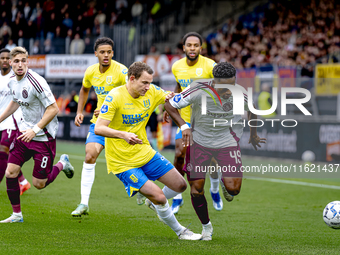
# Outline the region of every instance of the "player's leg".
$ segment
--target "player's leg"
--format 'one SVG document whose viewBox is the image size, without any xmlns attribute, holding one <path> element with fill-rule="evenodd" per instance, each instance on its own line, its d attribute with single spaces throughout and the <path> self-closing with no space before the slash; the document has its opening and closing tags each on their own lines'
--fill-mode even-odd
<svg viewBox="0 0 340 255">
<path fill-rule="evenodd" d="M 241 187 L 243 174 L 240 170 L 241 166 L 242 166 L 241 155 L 239 146 L 235 146 L 231 147 L 224 148 L 219 150 L 219 152 L 216 156 L 216 160 L 220 166 L 228 166 L 226 171 L 222 171 L 221 185 L 223 194 L 225 198 L 228 202 L 231 202 L 235 196 L 239 194 Z"/>
<path fill-rule="evenodd" d="M 167 201 L 167 197 L 159 187 L 153 183 L 149 181 L 145 185 L 141 187 L 140 192 L 147 197 L 151 199 L 149 204 L 147 199 L 146 203 L 150 208 L 154 207 L 157 212 L 159 218 L 173 229 L 179 237 L 179 239 L 195 240 L 199 240 L 202 236 L 198 234 L 195 234 L 191 231 L 187 229 L 180 225 L 174 215 L 172 210 L 169 206 Z M 149 180 L 157 180 L 161 182 L 166 185 L 172 194 L 166 194 L 170 196 L 176 195 L 176 193 L 182 192 L 186 189 L 187 185 L 184 179 L 169 161 L 165 157 L 158 153 L 156 153 L 154 157 L 145 165 L 142 168 L 143 172 Z M 151 203 L 154 202 L 153 197 L 149 194 L 153 195 L 153 191 L 156 195 L 156 193 L 161 194 L 162 200 L 164 195 L 164 200 L 160 201 L 156 201 L 156 204 Z M 162 202 L 166 202 L 165 204 Z M 181 228 L 177 227 L 181 226 Z"/>
<path fill-rule="evenodd" d="M 178 129 L 177 132 L 175 139 L 175 151 L 174 166 L 183 177 L 185 173 L 183 171 L 185 157 L 186 153 L 186 149 L 182 144 L 183 140 L 182 139 L 182 133 L 180 129 Z M 174 214 L 178 213 L 179 209 L 183 204 L 184 203 L 183 201 L 182 194 L 178 194 L 178 195 L 174 197 L 172 203 L 171 207 L 173 211 Z"/>
<path fill-rule="evenodd" d="M 42 142 L 30 141 L 30 148 L 33 153 L 34 165 L 32 182 L 34 186 L 38 189 L 42 189 L 46 187 L 54 181 L 62 170 L 68 178 L 72 178 L 74 174 L 74 169 L 69 160 L 68 155 L 65 154 L 61 155 L 60 159 L 56 165 L 52 165 L 54 160 L 56 151 L 56 139 L 46 142 Z"/>
<path fill-rule="evenodd" d="M 17 130 L 8 129 L 6 130 L 1 131 L 0 150 L 0 182 L 1 182 L 6 170 L 7 166 L 8 157 L 9 153 L 9 149 L 14 140 L 17 136 L 16 134 Z M 18 174 L 18 179 L 20 186 L 20 195 L 21 195 L 31 187 L 30 183 L 28 182 L 20 170 L 19 176 Z"/>
<path fill-rule="evenodd" d="M 6 179 L 7 191 L 8 197 L 12 206 L 13 211 L 12 215 L 8 218 L 4 220 L 0 221 L 0 223 L 8 223 L 23 222 L 23 218 L 21 210 L 20 199 L 20 189 L 18 179 L 18 175 L 21 169 L 20 165 L 12 164 L 13 163 L 8 163 L 6 171 Z"/>
<path fill-rule="evenodd" d="M 213 201 L 213 205 L 215 209 L 219 211 L 223 209 L 223 201 L 219 193 L 219 182 L 220 184 L 219 178 L 219 174 L 217 170 L 217 163 L 215 159 L 213 157 L 210 164 L 210 166 L 215 166 L 214 171 L 210 171 L 210 185 L 211 183 L 210 192 Z"/>
<path fill-rule="evenodd" d="M 189 181 L 191 192 L 190 190 L 192 204 L 194 208 L 196 213 L 202 224 L 203 229 L 202 232 L 202 240 L 212 240 L 213 229 L 209 216 L 207 202 L 204 193 L 204 189 L 205 179 L 201 179 L 193 180 L 192 179 Z"/>
<path fill-rule="evenodd" d="M 25 143 L 20 140 L 14 140 L 14 146 L 11 146 L 6 171 L 6 177 L 7 193 L 13 209 L 13 214 L 8 218 L 0 222 L 0 223 L 23 222 L 23 217 L 21 212 L 20 199 L 20 188 L 18 180 L 18 175 L 20 171 L 23 164 L 32 157 L 32 155 L 27 147 L 28 143 Z"/>
<path fill-rule="evenodd" d="M 89 199 L 92 187 L 95 177 L 95 169 L 96 161 L 101 152 L 104 148 L 105 144 L 105 138 L 101 136 L 95 135 L 94 130 L 95 124 L 91 124 L 87 138 L 86 142 L 85 151 L 85 160 L 83 164 L 81 179 L 81 201 L 77 208 L 70 214 L 75 217 L 83 215 L 87 215 L 89 211 Z"/>
</svg>

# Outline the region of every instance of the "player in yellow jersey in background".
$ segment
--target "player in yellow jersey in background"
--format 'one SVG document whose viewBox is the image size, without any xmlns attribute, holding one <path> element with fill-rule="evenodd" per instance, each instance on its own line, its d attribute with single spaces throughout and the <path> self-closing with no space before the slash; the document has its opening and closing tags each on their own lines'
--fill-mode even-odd
<svg viewBox="0 0 340 255">
<path fill-rule="evenodd" d="M 93 123 L 90 127 L 86 142 L 85 152 L 86 154 L 83 165 L 81 181 L 81 201 L 77 208 L 71 213 L 72 216 L 77 217 L 83 214 L 88 214 L 89 210 L 88 204 L 93 182 L 94 182 L 96 161 L 99 155 L 104 148 L 105 144 L 105 138 L 95 134 L 94 131 L 94 127 L 97 120 L 96 113 L 98 117 L 99 110 L 103 103 L 106 96 L 112 89 L 126 84 L 128 68 L 112 59 L 114 53 L 113 50 L 113 42 L 110 38 L 104 37 L 96 40 L 94 47 L 95 55 L 98 59 L 99 63 L 93 65 L 87 68 L 84 76 L 82 88 L 80 89 L 77 113 L 75 120 L 75 125 L 80 126 L 84 120 L 83 110 L 89 94 L 91 87 L 93 87 L 98 99 L 97 107 L 91 121 Z"/>
<path fill-rule="evenodd" d="M 187 88 L 194 79 L 204 79 L 213 78 L 212 70 L 216 63 L 212 60 L 201 55 L 200 54 L 202 47 L 202 36 L 195 32 L 188 32 L 183 38 L 183 50 L 187 56 L 175 62 L 172 67 L 172 72 L 176 78 L 177 84 L 175 91 L 175 93 L 179 93 L 183 90 Z M 174 166 L 184 177 L 184 171 L 183 171 L 186 149 L 182 144 L 182 133 L 180 129 L 177 129 L 175 140 L 175 153 Z M 219 194 L 219 183 L 218 174 L 214 173 L 210 178 L 211 186 L 210 191 L 213 201 L 214 208 L 217 210 L 223 210 L 223 202 Z M 171 207 L 175 215 L 183 204 L 183 199 L 181 193 L 174 198 Z M 190 128 L 190 105 L 188 107 L 181 109 L 181 116 Z"/>
<path fill-rule="evenodd" d="M 150 208 L 157 212 L 159 218 L 171 228 L 177 235 L 179 239 L 186 240 L 197 240 L 201 239 L 202 235 L 196 234 L 179 224 L 170 207 L 167 200 L 168 199 L 185 190 L 187 186 L 184 179 L 169 161 L 151 147 L 147 138 L 145 127 L 154 109 L 165 102 L 167 92 L 156 86 L 151 83 L 153 79 L 153 70 L 146 64 L 142 62 L 135 62 L 129 67 L 128 74 L 128 81 L 126 85 L 113 89 L 107 96 L 101 108 L 99 117 L 95 126 L 95 133 L 105 137 L 106 148 L 105 153 L 108 171 L 114 173 L 123 183 L 128 196 L 133 197 L 138 191 L 150 200 L 145 201 Z M 153 181 L 157 180 L 166 185 L 162 191 Z M 183 132 L 184 137 L 190 136 L 190 128 Z M 183 120 L 181 124 L 185 124 Z"/>
</svg>

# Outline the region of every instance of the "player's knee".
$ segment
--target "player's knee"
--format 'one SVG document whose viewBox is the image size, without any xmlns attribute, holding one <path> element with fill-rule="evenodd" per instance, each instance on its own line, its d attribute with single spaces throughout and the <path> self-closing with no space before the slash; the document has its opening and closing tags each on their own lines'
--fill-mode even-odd
<svg viewBox="0 0 340 255">
<path fill-rule="evenodd" d="M 184 161 L 185 155 L 185 148 L 176 148 L 175 151 L 175 157 L 178 159 L 176 160 L 180 160 Z"/>
<path fill-rule="evenodd" d="M 227 190 L 230 195 L 235 196 L 239 194 L 240 192 L 240 187 L 236 187 L 234 186 L 232 187 L 227 187 Z"/>
<path fill-rule="evenodd" d="M 184 177 L 183 180 L 179 181 L 178 182 L 178 186 L 176 191 L 181 193 L 185 191 L 187 187 L 187 184 L 185 180 L 184 181 Z"/>
<path fill-rule="evenodd" d="M 192 196 L 197 197 L 195 196 L 200 196 L 204 195 L 204 186 L 192 184 L 191 186 L 191 190 L 190 192 Z"/>
<path fill-rule="evenodd" d="M 96 163 L 97 156 L 92 154 L 93 153 L 86 153 L 85 159 L 85 163 L 89 164 L 93 164 Z"/>
<path fill-rule="evenodd" d="M 38 189 L 43 189 L 45 187 L 45 183 L 37 182 L 33 182 L 34 187 Z"/>
<path fill-rule="evenodd" d="M 163 193 L 159 193 L 161 194 L 154 195 L 152 199 L 151 200 L 154 204 L 158 205 L 162 204 L 166 204 L 167 200 L 164 194 Z"/>
<path fill-rule="evenodd" d="M 8 169 L 7 167 L 5 174 L 6 178 L 16 178 L 18 176 L 19 172 L 13 169 Z"/>
</svg>

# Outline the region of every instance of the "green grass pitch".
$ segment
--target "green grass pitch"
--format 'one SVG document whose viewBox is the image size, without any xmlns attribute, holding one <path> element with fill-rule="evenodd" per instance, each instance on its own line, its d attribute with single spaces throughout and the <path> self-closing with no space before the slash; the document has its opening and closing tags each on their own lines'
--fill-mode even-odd
<svg viewBox="0 0 340 255">
<path fill-rule="evenodd" d="M 96 176 L 90 199 L 90 214 L 81 218 L 72 218 L 70 214 L 80 201 L 80 180 L 85 147 L 80 143 L 58 142 L 56 162 L 61 154 L 68 153 L 75 168 L 75 175 L 73 179 L 67 179 L 63 172 L 47 189 L 37 190 L 32 186 L 21 198 L 24 223 L 0 224 L 0 254 L 340 254 L 340 230 L 331 229 L 323 222 L 322 212 L 327 203 L 340 198 L 339 190 L 245 179 L 243 181 L 241 192 L 230 204 L 224 200 L 224 209 L 218 212 L 214 210 L 208 189 L 210 185 L 208 180 L 206 186 L 210 218 L 214 228 L 213 240 L 209 242 L 201 241 L 180 241 L 171 229 L 160 222 L 152 211 L 145 206 L 137 206 L 135 198 L 128 198 L 123 185 L 113 174 L 108 175 L 103 152 L 96 166 Z M 185 226 L 191 223 L 190 228 L 195 232 L 201 232 L 201 225 L 192 207 L 188 188 L 184 194 L 184 205 L 177 216 L 180 223 Z M 5 181 L 0 184 L 0 220 L 9 217 L 12 211 L 6 192 Z M 23 174 L 31 181 L 33 162 L 29 161 L 23 167 Z M 314 179 L 308 182 L 336 185 L 340 186 L 340 181 L 335 179 L 331 181 Z M 173 161 L 173 152 L 164 152 L 164 156 Z M 243 161 L 244 165 L 257 163 L 250 159 Z"/>
</svg>

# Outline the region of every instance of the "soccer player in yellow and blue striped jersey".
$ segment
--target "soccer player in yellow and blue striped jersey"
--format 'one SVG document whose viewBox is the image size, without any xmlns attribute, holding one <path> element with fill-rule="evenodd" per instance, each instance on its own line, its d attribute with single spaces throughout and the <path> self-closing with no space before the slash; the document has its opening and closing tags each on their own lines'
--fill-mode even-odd
<svg viewBox="0 0 340 255">
<path fill-rule="evenodd" d="M 75 118 L 75 125 L 80 126 L 84 117 L 82 113 L 91 88 L 93 87 L 98 99 L 97 107 L 91 121 L 93 123 L 90 127 L 86 142 L 85 153 L 86 151 L 85 161 L 83 165 L 81 181 L 81 202 L 71 215 L 77 217 L 83 214 L 88 214 L 89 209 L 88 204 L 92 186 L 95 175 L 95 167 L 97 158 L 105 146 L 105 141 L 104 137 L 99 136 L 94 133 L 94 127 L 97 120 L 96 114 L 98 114 L 107 94 L 114 88 L 118 87 L 125 84 L 127 80 L 127 72 L 128 70 L 124 65 L 112 60 L 113 54 L 113 42 L 110 38 L 104 37 L 96 40 L 94 47 L 95 55 L 98 59 L 99 63 L 93 65 L 87 68 L 83 80 L 83 84 L 79 94 L 77 114 Z"/>
<path fill-rule="evenodd" d="M 164 103 L 166 98 L 167 92 L 152 84 L 153 76 L 153 70 L 146 64 L 142 62 L 135 62 L 129 67 L 128 74 L 128 81 L 126 85 L 113 89 L 107 96 L 101 108 L 99 117 L 95 126 L 95 133 L 105 137 L 106 148 L 105 153 L 107 163 L 108 173 L 113 172 L 123 183 L 128 196 L 133 197 L 138 191 L 149 199 L 145 203 L 152 209 L 156 211 L 160 219 L 170 227 L 177 235 L 179 239 L 190 240 L 199 240 L 203 236 L 196 234 L 184 227 L 178 222 L 169 205 L 167 199 L 172 197 L 186 189 L 186 183 L 184 179 L 167 159 L 153 149 L 150 145 L 147 138 L 145 127 L 147 122 L 155 108 L 159 105 Z M 166 185 L 162 191 L 154 182 L 151 182 L 157 180 Z M 184 135 L 190 134 L 190 128 L 183 131 Z"/>
<path fill-rule="evenodd" d="M 175 92 L 178 93 L 187 88 L 194 79 L 204 79 L 213 78 L 212 70 L 216 63 L 212 60 L 201 55 L 203 38 L 197 32 L 188 32 L 183 38 L 183 50 L 187 56 L 175 62 L 172 67 L 172 71 L 177 81 Z M 186 149 L 182 144 L 182 133 L 180 129 L 177 129 L 175 140 L 175 154 L 174 165 L 179 172 L 184 176 L 184 171 L 183 171 Z M 213 205 L 216 210 L 222 210 L 223 206 L 223 202 L 219 194 L 219 182 L 217 174 L 215 174 L 210 176 L 211 187 L 210 191 L 213 199 Z M 181 194 L 180 194 L 173 198 L 172 209 L 175 215 L 183 204 L 183 199 Z M 181 116 L 190 128 L 190 106 L 181 109 Z"/>
</svg>

